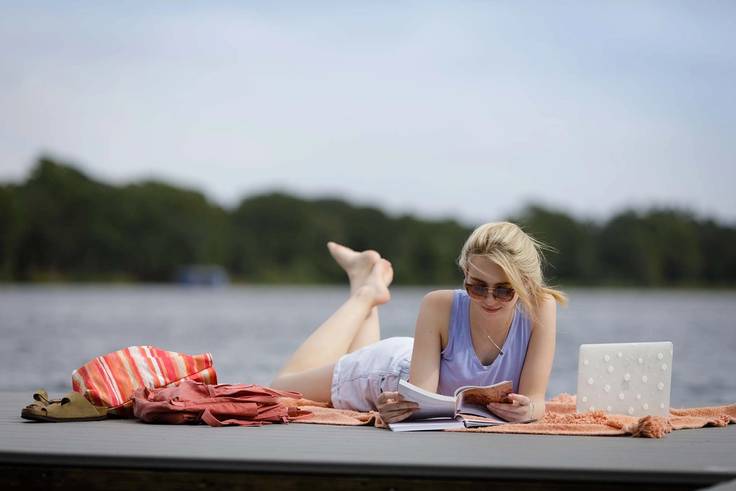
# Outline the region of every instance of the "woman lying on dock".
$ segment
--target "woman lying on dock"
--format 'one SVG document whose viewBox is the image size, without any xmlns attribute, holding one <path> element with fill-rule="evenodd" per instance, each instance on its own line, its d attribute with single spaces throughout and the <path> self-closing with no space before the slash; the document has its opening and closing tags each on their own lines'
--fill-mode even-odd
<svg viewBox="0 0 736 491">
<path fill-rule="evenodd" d="M 380 340 L 378 307 L 390 300 L 389 286 L 393 278 L 392 265 L 375 251 L 357 252 L 333 242 L 328 243 L 330 254 L 347 273 L 350 283 L 350 296 L 342 306 L 309 336 L 290 358 L 270 385 L 274 388 L 298 391 L 311 400 L 331 402 L 334 407 L 361 411 L 378 410 L 386 423 L 401 421 L 411 416 L 417 404 L 402 399 L 397 391 L 399 379 L 409 379 L 411 383 L 429 391 L 449 395 L 463 385 L 490 385 L 507 379 L 513 382 L 512 404 L 489 404 L 489 410 L 509 421 L 523 421 L 544 416 L 544 398 L 555 352 L 556 304 L 566 302 L 564 294 L 545 285 L 541 268 L 540 244 L 511 222 L 482 224 L 468 237 L 457 261 L 465 276 L 464 289 L 432 291 L 425 296 L 420 307 L 414 337 L 396 337 Z"/>
</svg>

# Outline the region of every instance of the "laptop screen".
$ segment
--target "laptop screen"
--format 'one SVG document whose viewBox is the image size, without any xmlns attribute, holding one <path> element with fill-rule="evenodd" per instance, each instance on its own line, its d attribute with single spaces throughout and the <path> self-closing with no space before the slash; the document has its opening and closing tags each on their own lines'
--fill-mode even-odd
<svg viewBox="0 0 736 491">
<path fill-rule="evenodd" d="M 667 416 L 669 412 L 673 346 L 671 342 L 646 342 L 636 343 L 582 344 L 579 351 L 577 393 L 577 412 L 601 410 L 607 413 L 634 416 L 654 415 Z"/>
</svg>

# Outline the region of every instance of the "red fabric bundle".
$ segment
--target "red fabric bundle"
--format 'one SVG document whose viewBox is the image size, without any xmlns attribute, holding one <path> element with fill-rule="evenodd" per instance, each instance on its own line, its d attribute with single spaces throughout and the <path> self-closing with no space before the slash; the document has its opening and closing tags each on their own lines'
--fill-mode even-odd
<svg viewBox="0 0 736 491">
<path fill-rule="evenodd" d="M 208 353 L 193 355 L 169 351 L 147 345 L 145 346 L 133 346 L 100 356 L 93 359 L 72 373 L 72 386 L 74 391 L 82 393 L 93 405 L 108 408 L 109 412 L 121 417 L 132 417 L 132 395 L 140 387 L 154 388 L 172 386 L 182 380 L 193 380 L 210 384 L 217 384 L 217 376 L 213 363 L 212 356 Z"/>
<path fill-rule="evenodd" d="M 311 417 L 311 412 L 294 407 L 290 407 L 280 401 L 281 397 L 300 398 L 301 394 L 296 392 L 282 391 L 256 385 L 232 385 L 228 384 L 210 385 L 184 379 L 177 386 L 151 389 L 146 387 L 138 388 L 133 395 L 134 416 L 144 422 L 151 423 L 178 424 L 194 424 L 205 423 L 211 426 L 257 426 L 274 423 L 287 423 L 294 420 Z"/>
</svg>

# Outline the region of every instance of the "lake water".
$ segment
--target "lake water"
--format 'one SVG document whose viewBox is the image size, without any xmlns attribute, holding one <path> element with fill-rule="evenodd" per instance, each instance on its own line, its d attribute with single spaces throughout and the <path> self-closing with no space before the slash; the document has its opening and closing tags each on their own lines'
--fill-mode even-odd
<svg viewBox="0 0 736 491">
<path fill-rule="evenodd" d="M 0 370 L 0 390 L 28 390 L 43 387 L 55 393 L 71 390 L 70 372 L 94 357 L 130 345 L 150 344 L 171 350 L 191 353 L 212 352 L 221 383 L 268 383 L 284 361 L 310 332 L 344 301 L 348 289 L 339 287 L 236 287 L 213 289 L 166 286 L 6 286 L 0 287 Z M 578 346 L 583 343 L 650 341 L 673 341 L 674 349 L 671 403 L 672 407 L 736 403 L 736 291 L 682 291 L 577 289 L 567 291 L 571 300 L 567 307 L 559 309 L 556 357 L 547 396 L 563 392 L 575 393 Z M 420 299 L 430 288 L 397 288 L 392 288 L 392 301 L 380 309 L 382 336 L 412 336 Z"/>
</svg>

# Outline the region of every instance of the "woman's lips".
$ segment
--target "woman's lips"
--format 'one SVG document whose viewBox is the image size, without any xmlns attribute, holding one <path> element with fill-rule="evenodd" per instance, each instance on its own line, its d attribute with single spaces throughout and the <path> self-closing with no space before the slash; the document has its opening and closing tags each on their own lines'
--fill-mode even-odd
<svg viewBox="0 0 736 491">
<path fill-rule="evenodd" d="M 482 309 L 487 312 L 492 313 L 498 312 L 502 307 L 489 308 L 489 307 L 482 306 Z"/>
</svg>

